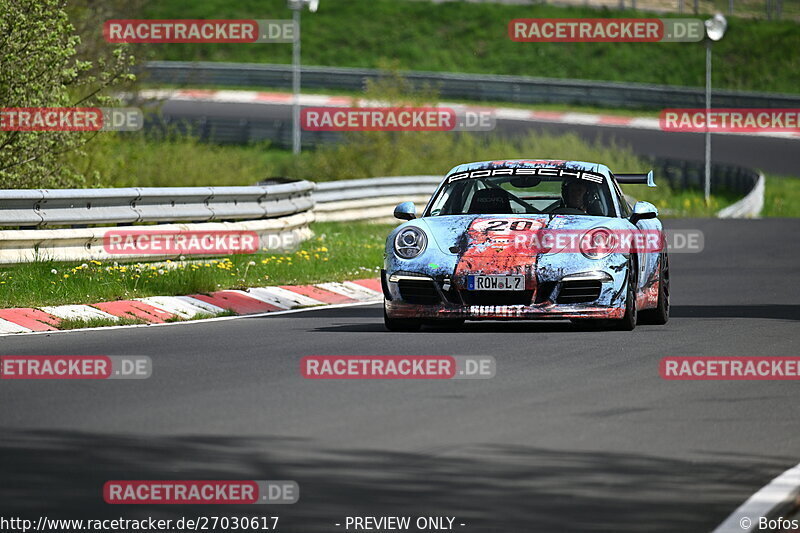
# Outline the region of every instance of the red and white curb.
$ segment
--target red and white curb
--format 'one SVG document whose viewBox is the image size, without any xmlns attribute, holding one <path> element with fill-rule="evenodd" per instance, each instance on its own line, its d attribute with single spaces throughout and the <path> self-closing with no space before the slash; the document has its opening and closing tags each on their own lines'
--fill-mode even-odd
<svg viewBox="0 0 800 533">
<path fill-rule="evenodd" d="M 212 318 L 220 314 L 231 312 L 235 315 L 247 315 L 286 311 L 332 305 L 375 303 L 382 301 L 382 292 L 379 279 L 362 279 L 350 281 L 322 283 L 314 285 L 305 285 L 250 288 L 246 290 L 223 290 L 210 293 L 181 296 L 159 296 L 82 305 L 45 306 L 38 308 L 13 308 L 0 310 L 0 335 L 52 331 L 57 331 L 63 319 L 77 319 L 81 320 L 104 319 L 118 321 L 122 318 L 137 319 L 149 324 L 160 324 L 169 321 L 179 321 L 192 319 L 198 316 Z"/>
<path fill-rule="evenodd" d="M 493 112 L 495 119 L 535 122 L 616 127 L 662 131 L 658 118 L 644 117 L 634 117 L 573 112 L 541 111 L 512 108 L 468 105 L 442 102 L 438 106 L 451 108 L 459 114 L 468 111 Z M 154 89 L 139 91 L 139 96 L 143 99 L 248 104 L 285 105 L 293 102 L 292 94 L 288 93 L 232 90 L 177 89 Z M 378 101 L 339 96 L 317 95 L 300 95 L 300 105 L 305 106 L 334 107 L 348 107 L 356 105 L 363 107 L 375 107 L 387 104 Z M 778 137 L 793 139 L 800 139 L 800 132 L 713 132 L 716 134 Z"/>
</svg>

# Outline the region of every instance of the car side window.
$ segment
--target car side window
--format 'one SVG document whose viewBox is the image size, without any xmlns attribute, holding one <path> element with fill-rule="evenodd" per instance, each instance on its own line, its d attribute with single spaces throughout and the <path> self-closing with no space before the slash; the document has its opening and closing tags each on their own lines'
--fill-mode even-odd
<svg viewBox="0 0 800 533">
<path fill-rule="evenodd" d="M 628 203 L 626 198 L 615 179 L 611 180 L 612 181 L 616 195 L 617 195 L 620 207 L 621 214 L 623 218 L 629 218 L 632 213 L 631 207 Z"/>
</svg>

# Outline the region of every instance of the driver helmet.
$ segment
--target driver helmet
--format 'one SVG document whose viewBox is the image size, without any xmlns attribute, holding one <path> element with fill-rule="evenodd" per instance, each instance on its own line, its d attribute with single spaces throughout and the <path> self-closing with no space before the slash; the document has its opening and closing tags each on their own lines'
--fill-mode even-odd
<svg viewBox="0 0 800 533">
<path fill-rule="evenodd" d="M 590 185 L 586 182 L 575 178 L 564 179 L 561 188 L 561 194 L 565 205 L 568 205 L 569 200 L 572 190 L 578 188 L 584 188 L 584 194 L 581 200 L 583 205 L 587 206 L 589 202 Z"/>
</svg>

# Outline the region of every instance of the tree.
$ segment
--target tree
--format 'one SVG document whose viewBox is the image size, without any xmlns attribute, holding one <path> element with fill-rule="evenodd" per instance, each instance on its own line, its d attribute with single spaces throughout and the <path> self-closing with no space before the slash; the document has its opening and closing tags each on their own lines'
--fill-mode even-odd
<svg viewBox="0 0 800 533">
<path fill-rule="evenodd" d="M 93 107 L 114 104 L 114 99 L 108 90 L 134 78 L 129 69 L 133 66 L 133 57 L 125 46 L 85 46 L 71 22 L 66 9 L 66 0 L 0 0 L 0 108 L 17 107 L 66 107 L 70 106 Z M 34 188 L 79 186 L 85 183 L 85 176 L 59 162 L 64 153 L 81 149 L 99 132 L 36 132 L 0 131 L 0 188 Z M 99 21 L 94 31 L 101 36 L 102 27 Z"/>
</svg>

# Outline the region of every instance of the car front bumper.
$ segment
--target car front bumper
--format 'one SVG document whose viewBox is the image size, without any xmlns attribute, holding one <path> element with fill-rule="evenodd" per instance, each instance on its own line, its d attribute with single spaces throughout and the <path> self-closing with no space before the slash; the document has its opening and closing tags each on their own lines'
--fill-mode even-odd
<svg viewBox="0 0 800 533">
<path fill-rule="evenodd" d="M 588 272 L 564 277 L 556 281 L 540 283 L 534 288 L 522 294 L 488 294 L 484 291 L 465 291 L 463 280 L 453 280 L 448 277 L 438 278 L 407 272 L 395 272 L 388 275 L 383 270 L 382 277 L 386 313 L 391 318 L 416 318 L 430 320 L 442 319 L 492 320 L 587 319 L 617 319 L 623 317 L 625 310 L 623 289 L 624 283 L 621 276 L 613 276 L 604 272 Z M 586 297 L 581 288 L 590 286 L 595 292 Z M 572 301 L 577 297 L 569 295 L 584 295 L 583 301 Z"/>
</svg>

